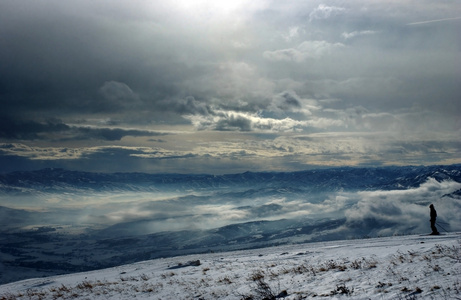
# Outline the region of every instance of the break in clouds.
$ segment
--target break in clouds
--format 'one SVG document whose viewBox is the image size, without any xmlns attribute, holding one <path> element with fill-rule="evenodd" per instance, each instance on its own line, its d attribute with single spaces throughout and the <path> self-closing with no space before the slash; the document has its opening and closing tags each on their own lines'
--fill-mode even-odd
<svg viewBox="0 0 461 300">
<path fill-rule="evenodd" d="M 250 170 L 294 170 L 327 165 L 440 164 L 459 163 L 460 139 L 460 45 L 458 32 L 461 10 L 453 2 L 403 1 L 397 3 L 360 1 L 349 3 L 334 1 L 175 1 L 170 3 L 137 1 L 68 2 L 48 1 L 2 2 L 0 13 L 0 36 L 3 42 L 0 48 L 0 148 L 2 171 L 52 166 L 98 171 L 198 172 L 217 173 Z"/>
</svg>

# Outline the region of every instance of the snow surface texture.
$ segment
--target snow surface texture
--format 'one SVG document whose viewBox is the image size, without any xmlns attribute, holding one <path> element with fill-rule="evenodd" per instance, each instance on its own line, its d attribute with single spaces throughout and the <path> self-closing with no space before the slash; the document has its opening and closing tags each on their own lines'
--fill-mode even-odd
<svg viewBox="0 0 461 300">
<path fill-rule="evenodd" d="M 461 233 L 451 233 L 438 236 L 405 236 L 299 244 L 242 251 L 203 254 L 151 260 L 102 270 L 21 281 L 0 286 L 0 299 L 207 299 L 309 299 L 313 297 L 324 299 L 461 299 Z"/>
</svg>

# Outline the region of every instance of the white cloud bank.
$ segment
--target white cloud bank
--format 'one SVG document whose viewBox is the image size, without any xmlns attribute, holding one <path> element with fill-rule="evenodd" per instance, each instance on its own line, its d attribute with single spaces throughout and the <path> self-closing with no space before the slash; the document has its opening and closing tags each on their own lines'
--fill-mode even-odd
<svg viewBox="0 0 461 300">
<path fill-rule="evenodd" d="M 439 182 L 434 179 L 430 179 L 417 188 L 404 190 L 378 191 L 369 191 L 360 192 L 355 195 L 345 196 L 349 198 L 353 198 L 357 197 L 357 203 L 344 212 L 348 223 L 344 226 L 355 228 L 362 228 L 363 232 L 369 232 L 373 235 L 403 234 L 410 232 L 430 232 L 429 219 L 429 204 L 433 203 L 438 213 L 438 218 L 439 222 L 444 222 L 446 228 L 461 228 L 461 222 L 458 216 L 461 214 L 461 201 L 458 199 L 444 196 L 461 189 L 461 183 L 450 181 L 445 181 Z M 438 229 L 443 232 L 442 228 Z"/>
</svg>

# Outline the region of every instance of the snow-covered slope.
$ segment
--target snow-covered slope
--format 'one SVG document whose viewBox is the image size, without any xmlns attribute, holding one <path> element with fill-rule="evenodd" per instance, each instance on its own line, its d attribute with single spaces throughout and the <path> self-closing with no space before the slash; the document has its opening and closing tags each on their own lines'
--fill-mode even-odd
<svg viewBox="0 0 461 300">
<path fill-rule="evenodd" d="M 417 235 L 288 245 L 242 251 L 213 253 L 152 260 L 102 270 L 21 281 L 0 286 L 0 299 L 222 299 L 261 299 L 265 298 L 308 299 L 315 297 L 322 299 L 461 299 L 461 233 L 451 233 L 438 236 L 421 236 Z"/>
</svg>

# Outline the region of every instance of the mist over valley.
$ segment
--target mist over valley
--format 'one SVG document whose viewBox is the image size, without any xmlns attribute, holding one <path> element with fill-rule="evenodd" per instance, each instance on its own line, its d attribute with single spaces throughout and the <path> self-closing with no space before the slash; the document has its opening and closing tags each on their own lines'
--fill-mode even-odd
<svg viewBox="0 0 461 300">
<path fill-rule="evenodd" d="M 449 166 L 356 168 L 347 167 L 311 170 L 296 172 L 251 172 L 223 175 L 214 175 L 123 173 L 97 173 L 73 171 L 62 169 L 45 169 L 28 172 L 16 172 L 0 175 L 1 269 L 0 282 L 4 283 L 26 278 L 96 269 L 155 258 L 197 253 L 256 248 L 285 244 L 422 233 L 430 232 L 428 204 L 433 203 L 437 209 L 443 230 L 454 231 L 461 229 L 459 217 L 461 210 L 461 168 L 458 164 Z"/>
</svg>

